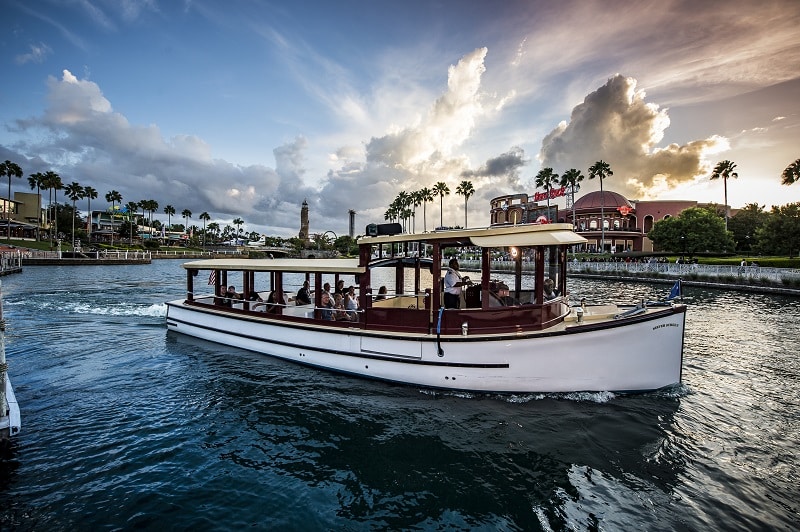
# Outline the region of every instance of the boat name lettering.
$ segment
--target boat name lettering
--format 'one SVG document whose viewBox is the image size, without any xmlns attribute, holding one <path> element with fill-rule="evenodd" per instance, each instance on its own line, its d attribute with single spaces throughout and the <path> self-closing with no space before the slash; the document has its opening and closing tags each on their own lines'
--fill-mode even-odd
<svg viewBox="0 0 800 532">
<path fill-rule="evenodd" d="M 667 327 L 679 327 L 679 324 L 677 323 L 665 323 L 667 324 L 662 324 L 654 326 L 653 329 L 654 330 Z"/>
</svg>

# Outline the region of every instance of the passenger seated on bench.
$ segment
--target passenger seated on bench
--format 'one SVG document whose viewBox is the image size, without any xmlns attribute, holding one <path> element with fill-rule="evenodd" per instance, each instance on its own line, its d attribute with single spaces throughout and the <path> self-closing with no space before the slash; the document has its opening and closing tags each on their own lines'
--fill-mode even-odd
<svg viewBox="0 0 800 532">
<path fill-rule="evenodd" d="M 332 302 L 330 294 L 326 291 L 321 294 L 321 317 L 323 320 L 332 321 L 334 320 L 334 311 Z"/>
<path fill-rule="evenodd" d="M 266 312 L 271 313 L 279 313 L 280 306 L 276 300 L 275 291 L 271 291 L 268 296 L 266 303 Z"/>
<path fill-rule="evenodd" d="M 241 294 L 237 293 L 234 285 L 229 285 L 227 290 L 224 294 L 224 298 L 222 304 L 226 306 L 232 306 L 233 300 L 239 300 L 243 299 Z"/>
<path fill-rule="evenodd" d="M 334 311 L 334 319 L 337 321 L 350 321 L 350 318 L 344 307 L 344 302 L 342 294 L 338 292 L 334 294 L 334 305 L 333 303 Z"/>
<path fill-rule="evenodd" d="M 490 307 L 501 306 L 512 306 L 517 304 L 515 299 L 510 296 L 509 288 L 504 282 L 490 283 L 490 290 L 493 297 L 490 297 Z"/>
<path fill-rule="evenodd" d="M 377 296 L 376 295 L 375 300 L 382 300 L 386 299 L 387 295 L 387 287 L 384 285 L 379 288 Z"/>
<path fill-rule="evenodd" d="M 304 281 L 303 285 L 298 291 L 295 300 L 296 305 L 305 305 L 311 303 L 311 297 L 309 289 L 309 281 Z"/>
<path fill-rule="evenodd" d="M 547 278 L 544 282 L 544 297 L 545 301 L 551 300 L 558 297 L 558 290 L 555 289 L 555 284 L 552 278 Z"/>
<path fill-rule="evenodd" d="M 351 322 L 352 321 L 358 321 L 358 314 L 357 316 L 358 304 L 357 299 L 354 292 L 354 287 L 350 286 L 344 297 L 344 307 Z"/>
<path fill-rule="evenodd" d="M 257 292 L 251 291 L 247 299 L 250 303 L 251 301 L 250 309 L 254 311 L 263 311 L 265 306 L 263 300 Z"/>
</svg>

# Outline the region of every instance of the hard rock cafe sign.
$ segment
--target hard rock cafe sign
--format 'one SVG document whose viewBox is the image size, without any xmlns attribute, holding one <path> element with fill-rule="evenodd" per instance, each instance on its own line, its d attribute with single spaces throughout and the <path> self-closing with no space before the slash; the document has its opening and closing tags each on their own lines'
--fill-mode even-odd
<svg viewBox="0 0 800 532">
<path fill-rule="evenodd" d="M 566 186 L 563 186 L 559 188 L 550 189 L 549 194 L 549 198 L 552 199 L 565 196 Z M 548 199 L 548 192 L 543 192 L 541 193 L 537 192 L 534 196 L 534 202 L 545 201 Z"/>
<path fill-rule="evenodd" d="M 621 206 L 616 209 L 624 216 L 626 216 L 633 210 L 631 207 L 625 206 Z"/>
</svg>

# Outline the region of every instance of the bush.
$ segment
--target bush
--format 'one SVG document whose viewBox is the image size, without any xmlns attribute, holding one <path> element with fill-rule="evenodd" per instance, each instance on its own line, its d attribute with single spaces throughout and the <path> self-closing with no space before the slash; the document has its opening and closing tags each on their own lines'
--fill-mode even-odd
<svg viewBox="0 0 800 532">
<path fill-rule="evenodd" d="M 143 242 L 144 249 L 152 250 L 156 250 L 160 249 L 160 243 L 156 240 L 147 240 Z"/>
</svg>

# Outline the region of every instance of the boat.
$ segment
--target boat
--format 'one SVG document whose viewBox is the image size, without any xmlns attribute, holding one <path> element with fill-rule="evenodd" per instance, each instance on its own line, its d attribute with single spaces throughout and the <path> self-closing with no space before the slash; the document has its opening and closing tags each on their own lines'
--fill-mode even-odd
<svg viewBox="0 0 800 532">
<path fill-rule="evenodd" d="M 673 300 L 625 305 L 612 302 L 571 302 L 567 289 L 567 258 L 569 247 L 586 241 L 566 223 L 533 223 L 462 229 L 446 229 L 417 234 L 403 232 L 398 224 L 367 225 L 367 235 L 359 238 L 359 256 L 355 259 L 264 259 L 230 258 L 186 262 L 186 297 L 167 302 L 166 327 L 170 331 L 335 372 L 426 388 L 486 393 L 647 392 L 681 383 L 686 306 Z M 343 279 L 352 283 L 359 307 L 349 313 L 352 319 L 331 321 L 332 310 L 323 304 L 325 282 L 337 287 Z M 472 258 L 477 267 L 463 275 L 457 308 L 444 308 L 443 280 L 450 258 Z M 314 296 L 311 303 L 299 304 L 294 293 L 307 280 Z M 251 298 L 229 298 L 224 289 L 232 282 Z M 500 296 L 496 289 L 505 287 L 506 293 Z"/>
</svg>

